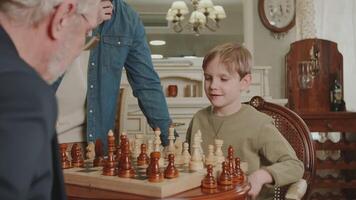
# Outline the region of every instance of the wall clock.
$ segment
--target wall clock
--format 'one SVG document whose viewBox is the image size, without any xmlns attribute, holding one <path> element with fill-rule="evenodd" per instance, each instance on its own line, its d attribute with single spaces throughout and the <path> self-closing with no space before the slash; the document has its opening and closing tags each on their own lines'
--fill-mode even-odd
<svg viewBox="0 0 356 200">
<path fill-rule="evenodd" d="M 295 0 L 259 0 L 258 5 L 258 10 L 260 18 L 264 26 L 272 32 L 275 33 L 281 33 L 288 32 L 295 24 L 296 7 Z"/>
</svg>

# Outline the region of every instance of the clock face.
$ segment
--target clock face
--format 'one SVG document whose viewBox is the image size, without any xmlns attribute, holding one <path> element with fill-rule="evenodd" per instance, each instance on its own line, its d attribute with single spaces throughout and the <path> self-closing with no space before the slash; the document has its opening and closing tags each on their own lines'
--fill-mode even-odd
<svg viewBox="0 0 356 200">
<path fill-rule="evenodd" d="M 294 18 L 295 8 L 294 4 L 294 0 L 265 0 L 264 8 L 266 16 L 270 24 L 278 28 L 282 28 L 288 25 Z"/>
<path fill-rule="evenodd" d="M 294 26 L 295 22 L 295 12 L 296 14 L 295 5 L 295 0 L 259 0 L 259 14 L 263 24 L 267 28 L 274 32 L 285 32 L 287 31 Z"/>
</svg>

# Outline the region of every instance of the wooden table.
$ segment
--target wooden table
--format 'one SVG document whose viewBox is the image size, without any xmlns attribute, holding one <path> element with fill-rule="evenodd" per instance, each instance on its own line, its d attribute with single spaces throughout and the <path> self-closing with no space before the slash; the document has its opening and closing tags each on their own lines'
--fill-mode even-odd
<svg viewBox="0 0 356 200">
<path fill-rule="evenodd" d="M 236 186 L 234 189 L 226 190 L 219 189 L 210 191 L 202 189 L 199 187 L 164 199 L 181 199 L 204 200 L 228 200 L 232 199 L 237 200 L 247 200 L 247 193 L 251 186 L 247 183 L 241 186 Z M 151 197 L 141 196 L 133 194 L 124 193 L 92 188 L 88 187 L 77 186 L 77 185 L 66 184 L 66 190 L 69 200 L 93 200 L 95 199 L 99 200 L 118 199 L 136 200 L 151 199 L 158 199 Z"/>
</svg>

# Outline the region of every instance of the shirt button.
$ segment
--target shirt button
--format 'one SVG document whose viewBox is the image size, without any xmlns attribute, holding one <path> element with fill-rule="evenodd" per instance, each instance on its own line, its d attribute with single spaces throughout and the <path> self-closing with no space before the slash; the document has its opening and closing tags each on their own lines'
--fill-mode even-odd
<svg viewBox="0 0 356 200">
<path fill-rule="evenodd" d="M 118 44 L 120 45 L 121 43 L 119 40 Z"/>
<path fill-rule="evenodd" d="M 92 85 L 90 85 L 90 88 L 94 88 L 94 86 Z"/>
<path fill-rule="evenodd" d="M 95 66 L 95 63 L 93 62 L 92 61 L 91 66 Z"/>
<path fill-rule="evenodd" d="M 93 113 L 93 110 L 91 109 L 88 111 L 91 113 Z"/>
<path fill-rule="evenodd" d="M 89 134 L 89 137 L 92 138 L 94 136 L 91 134 Z"/>
</svg>

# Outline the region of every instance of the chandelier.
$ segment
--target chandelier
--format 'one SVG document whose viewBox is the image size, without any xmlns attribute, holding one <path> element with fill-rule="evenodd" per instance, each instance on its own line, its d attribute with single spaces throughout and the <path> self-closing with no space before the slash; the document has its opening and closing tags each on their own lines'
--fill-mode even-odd
<svg viewBox="0 0 356 200">
<path fill-rule="evenodd" d="M 193 6 L 193 10 L 187 24 L 183 25 L 184 16 L 189 13 L 188 7 L 184 1 L 176 1 L 172 3 L 171 7 L 168 11 L 166 17 L 167 21 L 171 22 L 173 26 L 173 30 L 178 33 L 182 32 L 186 28 L 188 28 L 195 32 L 197 36 L 200 34 L 201 30 L 205 27 L 211 31 L 216 31 L 219 27 L 219 20 L 226 18 L 226 14 L 223 7 L 218 5 L 214 5 L 211 0 L 190 0 Z"/>
</svg>

